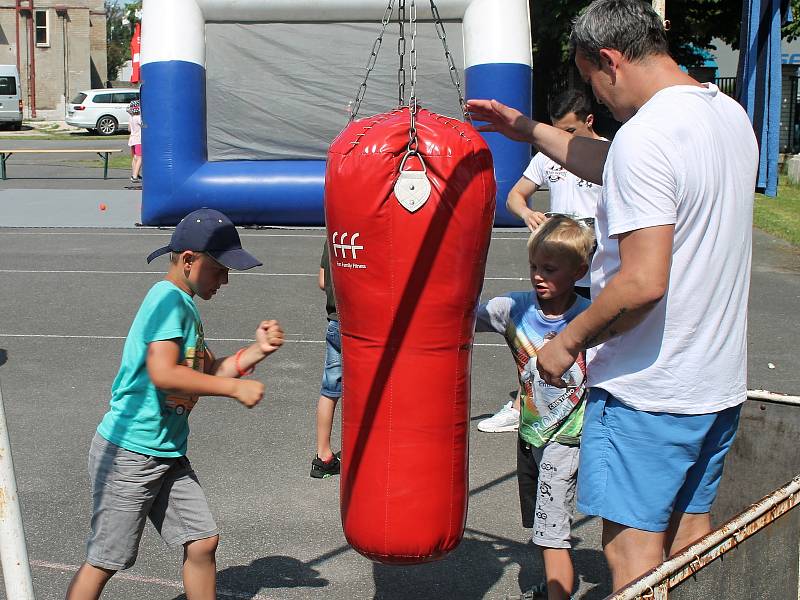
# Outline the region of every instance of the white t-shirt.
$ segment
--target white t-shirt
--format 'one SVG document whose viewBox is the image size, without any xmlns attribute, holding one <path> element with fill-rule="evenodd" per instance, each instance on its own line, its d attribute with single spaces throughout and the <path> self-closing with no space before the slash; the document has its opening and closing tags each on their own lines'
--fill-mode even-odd
<svg viewBox="0 0 800 600">
<path fill-rule="evenodd" d="M 573 174 L 540 152 L 533 157 L 523 175 L 539 187 L 548 187 L 550 192 L 550 211 L 560 213 L 574 215 L 578 217 L 595 217 L 597 203 L 601 194 L 602 187 L 582 179 Z M 575 285 L 586 287 L 591 285 L 589 272 Z"/>
<path fill-rule="evenodd" d="M 593 297 L 600 293 L 606 282 L 618 272 L 620 263 L 617 242 L 612 236 L 652 226 L 675 224 L 675 229 L 668 292 L 638 326 L 588 351 L 589 385 L 603 388 L 626 404 L 640 410 L 693 414 L 717 412 L 746 400 L 747 304 L 750 278 L 753 202 L 759 153 L 753 130 L 742 107 L 711 83 L 703 87 L 676 86 L 659 91 L 619 130 L 611 146 L 604 168 L 602 197 L 597 208 L 598 248 L 592 264 Z"/>
</svg>

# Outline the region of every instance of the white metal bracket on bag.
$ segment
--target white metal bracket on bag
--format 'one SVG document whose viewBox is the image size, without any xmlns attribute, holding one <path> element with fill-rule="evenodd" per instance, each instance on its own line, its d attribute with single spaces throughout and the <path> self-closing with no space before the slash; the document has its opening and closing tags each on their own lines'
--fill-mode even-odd
<svg viewBox="0 0 800 600">
<path fill-rule="evenodd" d="M 414 150 L 410 150 L 405 155 L 401 162 L 399 170 L 399 175 L 394 187 L 394 192 L 397 199 L 401 205 L 411 213 L 415 212 L 421 208 L 427 201 L 431 192 L 431 184 L 427 177 L 427 170 L 421 155 Z M 404 169 L 407 159 L 412 155 L 416 156 L 422 167 L 422 171 L 405 171 Z"/>
</svg>

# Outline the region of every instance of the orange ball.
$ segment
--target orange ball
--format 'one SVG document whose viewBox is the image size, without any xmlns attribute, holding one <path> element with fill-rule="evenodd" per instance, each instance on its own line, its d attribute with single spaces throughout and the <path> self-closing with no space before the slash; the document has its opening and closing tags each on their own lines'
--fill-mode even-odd
<svg viewBox="0 0 800 600">
<path fill-rule="evenodd" d="M 100 203 L 99 208 L 101 211 L 105 211 L 107 209 L 107 205 L 104 203 Z"/>
</svg>

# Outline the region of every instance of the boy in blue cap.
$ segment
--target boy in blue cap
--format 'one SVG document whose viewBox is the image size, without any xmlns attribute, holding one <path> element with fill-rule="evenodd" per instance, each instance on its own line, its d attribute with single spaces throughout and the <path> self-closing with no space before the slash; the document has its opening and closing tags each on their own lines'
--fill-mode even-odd
<svg viewBox="0 0 800 600">
<path fill-rule="evenodd" d="M 256 331 L 255 342 L 229 357 L 216 358 L 205 343 L 201 320 L 193 296 L 209 300 L 228 279 L 228 269 L 245 270 L 263 264 L 243 249 L 235 226 L 225 215 L 215 210 L 203 208 L 188 214 L 177 226 L 168 245 L 148 255 L 147 261 L 170 252 L 170 266 L 165 278 L 154 285 L 145 297 L 126 338 L 119 372 L 112 386 L 110 408 L 99 425 L 89 453 L 89 470 L 93 486 L 93 512 L 86 560 L 72 580 L 67 592 L 67 600 L 97 599 L 115 571 L 133 566 L 146 519 L 150 519 L 167 545 L 184 547 L 183 575 L 186 597 L 191 600 L 216 598 L 216 554 L 218 531 L 201 487 L 187 457 L 188 415 L 201 395 L 233 397 L 250 409 L 263 398 L 264 386 L 260 381 L 239 379 L 251 373 L 255 365 L 283 345 L 284 333 L 276 320 L 261 321 Z"/>
</svg>

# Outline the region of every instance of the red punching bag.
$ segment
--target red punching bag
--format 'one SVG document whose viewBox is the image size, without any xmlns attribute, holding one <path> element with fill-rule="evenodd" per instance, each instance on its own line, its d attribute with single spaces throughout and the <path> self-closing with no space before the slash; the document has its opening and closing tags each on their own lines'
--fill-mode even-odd
<svg viewBox="0 0 800 600">
<path fill-rule="evenodd" d="M 473 126 L 420 109 L 416 114 L 416 144 L 410 142 L 410 109 L 403 108 L 353 122 L 333 141 L 328 154 L 325 187 L 325 212 L 332 275 L 341 327 L 343 363 L 341 509 L 345 537 L 356 550 L 371 559 L 386 563 L 415 563 L 439 559 L 459 545 L 465 525 L 468 491 L 468 437 L 471 353 L 476 308 L 482 284 L 495 207 L 496 187 L 490 150 Z"/>
</svg>

